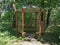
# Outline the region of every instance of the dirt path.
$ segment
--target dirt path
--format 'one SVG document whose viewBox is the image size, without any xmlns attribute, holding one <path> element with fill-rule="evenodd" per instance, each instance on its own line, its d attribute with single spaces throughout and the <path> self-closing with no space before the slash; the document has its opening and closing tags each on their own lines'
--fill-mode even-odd
<svg viewBox="0 0 60 45">
<path fill-rule="evenodd" d="M 23 41 L 13 42 L 12 41 L 10 45 L 51 45 L 47 43 L 44 43 L 44 44 L 39 41 L 35 40 L 37 39 L 31 38 L 30 41 Z"/>
<path fill-rule="evenodd" d="M 33 41 L 26 41 L 14 42 L 10 44 L 13 45 L 51 45 L 47 43 L 44 43 L 44 44 L 40 42 L 35 40 L 36 41 L 31 40 Z"/>
</svg>

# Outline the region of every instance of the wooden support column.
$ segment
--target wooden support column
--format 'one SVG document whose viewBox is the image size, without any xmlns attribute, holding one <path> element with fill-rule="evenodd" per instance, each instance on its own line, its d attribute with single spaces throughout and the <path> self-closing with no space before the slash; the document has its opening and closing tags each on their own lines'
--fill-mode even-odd
<svg viewBox="0 0 60 45">
<path fill-rule="evenodd" d="M 40 7 L 40 27 L 39 32 L 38 41 L 41 36 L 41 33 L 43 25 L 42 16 L 42 9 Z"/>
<path fill-rule="evenodd" d="M 26 10 L 22 9 L 22 37 L 25 37 L 24 26 L 24 21 L 25 11 Z"/>
<path fill-rule="evenodd" d="M 43 34 L 45 34 L 46 26 L 46 10 L 44 8 L 44 25 Z"/>
<path fill-rule="evenodd" d="M 18 26 L 18 11 L 15 11 L 16 19 L 16 25 L 17 35 L 18 37 L 18 31 L 19 33 Z"/>
</svg>

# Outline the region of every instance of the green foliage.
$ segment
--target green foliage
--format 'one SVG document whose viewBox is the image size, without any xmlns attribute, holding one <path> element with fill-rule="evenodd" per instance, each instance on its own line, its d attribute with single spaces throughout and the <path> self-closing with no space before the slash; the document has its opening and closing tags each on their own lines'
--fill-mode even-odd
<svg viewBox="0 0 60 45">
<path fill-rule="evenodd" d="M 47 29 L 45 30 L 48 31 L 51 33 L 47 33 L 45 38 L 48 37 L 46 38 L 50 41 L 54 40 L 53 41 L 55 42 L 56 40 L 58 42 L 60 40 L 57 40 L 60 35 L 60 27 L 57 25 L 60 25 L 60 12 L 55 8 L 59 8 L 57 7 L 58 1 L 59 0 L 42 0 L 44 1 L 40 0 L 16 0 L 16 2 L 15 2 L 12 0 L 10 2 L 10 0 L 6 3 L 8 4 L 6 5 L 15 3 L 17 8 L 19 8 L 23 6 L 24 5 L 26 5 L 26 3 L 32 2 L 33 4 L 39 6 L 39 7 L 50 8 L 51 7 L 55 9 L 52 9 L 52 11 L 53 15 L 52 13 L 50 18 L 52 22 L 52 25 L 54 26 L 49 25 Z M 13 22 L 13 18 L 15 15 L 13 10 L 8 10 L 8 11 L 2 18 L 2 22 L 0 22 L 0 45 L 5 45 L 12 44 L 9 42 L 13 41 L 12 42 L 16 41 L 23 40 L 22 37 L 17 38 L 16 36 L 16 32 L 17 33 L 15 28 L 14 30 L 12 26 Z M 28 15 L 28 12 L 26 17 L 25 15 L 25 21 L 26 19 L 29 24 L 29 22 L 34 24 L 34 21 L 32 19 L 34 18 L 34 14 L 32 17 L 31 15 L 33 14 L 29 13 Z M 22 20 L 21 15 L 22 17 L 21 12 L 18 12 L 18 16 L 19 20 L 18 18 L 19 24 Z M 32 26 L 28 27 L 31 28 L 31 27 Z M 43 4 L 43 5 L 42 6 L 42 4 Z M 3 6 L 4 8 L 4 5 Z M 14 18 L 14 20 L 15 20 L 15 19 Z M 31 20 L 31 21 L 30 22 L 30 20 Z M 30 25 L 31 25 L 31 24 L 30 23 Z M 50 39 L 48 39 L 48 38 L 49 38 Z"/>
<path fill-rule="evenodd" d="M 8 43 L 12 44 L 10 42 L 22 40 L 22 36 L 21 38 L 17 38 L 16 34 L 17 34 L 16 30 L 12 27 L 13 22 L 13 18 L 14 14 L 13 10 L 9 10 L 2 18 L 2 21 L 0 23 L 0 45 L 8 45 Z"/>
</svg>

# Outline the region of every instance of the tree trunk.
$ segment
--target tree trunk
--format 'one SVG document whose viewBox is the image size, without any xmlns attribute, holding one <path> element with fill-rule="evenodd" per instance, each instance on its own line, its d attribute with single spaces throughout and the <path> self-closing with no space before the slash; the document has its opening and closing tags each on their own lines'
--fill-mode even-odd
<svg viewBox="0 0 60 45">
<path fill-rule="evenodd" d="M 50 22 L 49 20 L 50 18 L 52 8 L 50 8 L 49 10 L 48 8 L 47 20 L 46 27 L 48 27 Z"/>
</svg>

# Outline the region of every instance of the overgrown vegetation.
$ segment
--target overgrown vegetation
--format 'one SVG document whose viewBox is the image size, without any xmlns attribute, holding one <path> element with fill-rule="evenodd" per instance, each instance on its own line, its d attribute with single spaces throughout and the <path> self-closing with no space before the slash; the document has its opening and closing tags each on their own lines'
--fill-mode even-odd
<svg viewBox="0 0 60 45">
<path fill-rule="evenodd" d="M 44 2 L 45 3 L 45 7 L 44 8 L 46 8 L 47 10 L 46 12 L 48 13 L 47 11 L 48 11 L 49 8 L 52 7 L 51 16 L 50 16 L 50 25 L 46 28 L 46 32 L 48 32 L 43 36 L 42 37 L 46 41 L 57 43 L 57 45 L 60 45 L 59 43 L 60 43 L 60 12 L 59 13 L 60 9 L 57 8 L 60 8 L 58 7 L 58 2 L 59 2 L 59 0 L 46 0 Z M 16 36 L 17 32 L 16 32 L 16 29 L 13 28 L 13 21 L 14 20 L 13 17 L 15 16 L 13 9 L 10 9 L 10 8 L 5 12 L 5 14 L 1 17 L 1 21 L 0 21 L 0 45 L 8 45 L 11 41 L 14 42 L 15 40 L 17 43 L 18 41 L 23 40 L 21 36 L 19 38 Z M 12 0 L 11 1 L 8 1 L 8 3 L 6 5 L 4 5 L 4 3 L 3 3 L 3 6 L 1 7 L 3 11 L 4 8 L 3 7 L 7 5 L 9 5 L 14 3 L 16 4 L 16 6 L 18 8 L 22 7 L 22 6 L 24 6 L 30 2 L 32 2 L 35 5 L 39 6 L 38 6 L 43 8 L 43 6 L 41 5 L 41 3 L 43 4 L 43 1 L 40 0 L 26 0 L 25 2 L 24 0 L 16 0 L 16 2 L 13 2 Z M 18 17 L 19 17 L 19 19 L 21 20 L 21 16 L 20 16 L 21 14 L 19 12 Z M 29 20 L 32 20 L 30 19 L 31 17 L 29 18 L 29 16 L 26 17 L 26 19 L 28 18 L 28 22 L 29 22 Z M 30 21 L 33 22 L 33 21 Z M 34 2 L 34 3 L 33 2 Z M 28 14 L 27 14 L 28 15 Z"/>
</svg>

